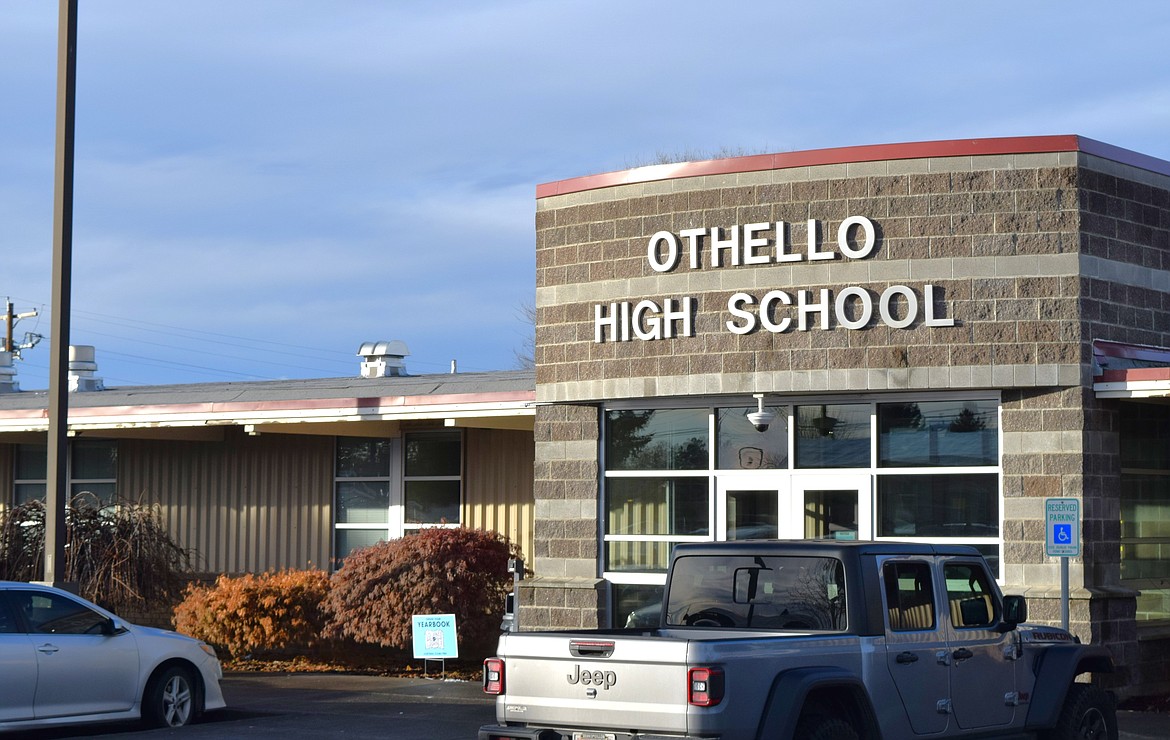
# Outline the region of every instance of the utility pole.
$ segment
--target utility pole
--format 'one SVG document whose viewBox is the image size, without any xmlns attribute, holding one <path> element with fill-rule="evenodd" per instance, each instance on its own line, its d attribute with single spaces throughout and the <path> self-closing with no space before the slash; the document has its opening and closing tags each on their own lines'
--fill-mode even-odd
<svg viewBox="0 0 1170 740">
<path fill-rule="evenodd" d="M 6 312 L 3 318 L 5 325 L 5 334 L 0 347 L 0 351 L 12 353 L 15 358 L 20 359 L 20 350 L 34 347 L 43 337 L 36 333 L 26 332 L 24 342 L 18 345 L 14 341 L 14 330 L 16 322 L 22 319 L 35 317 L 39 314 L 36 308 L 16 315 L 14 305 L 10 298 L 6 302 Z"/>
<path fill-rule="evenodd" d="M 52 271 L 51 351 L 49 381 L 49 417 L 45 526 L 44 581 L 54 584 L 64 584 L 65 575 L 68 438 L 68 387 L 67 378 L 71 298 L 72 233 L 77 21 L 77 0 L 59 0 L 57 83 L 56 150 L 54 176 L 54 229 Z"/>
</svg>

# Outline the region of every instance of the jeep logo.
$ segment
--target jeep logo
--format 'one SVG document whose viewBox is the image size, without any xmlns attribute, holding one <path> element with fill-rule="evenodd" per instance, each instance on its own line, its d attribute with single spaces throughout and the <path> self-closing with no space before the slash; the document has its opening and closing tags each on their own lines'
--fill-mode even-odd
<svg viewBox="0 0 1170 740">
<path fill-rule="evenodd" d="M 574 673 L 570 673 L 566 677 L 569 684 L 574 685 L 580 684 L 584 686 L 599 686 L 606 690 L 610 689 L 616 683 L 617 677 L 615 671 L 604 671 L 598 670 L 592 671 L 586 670 L 582 670 L 580 664 L 574 665 Z"/>
</svg>

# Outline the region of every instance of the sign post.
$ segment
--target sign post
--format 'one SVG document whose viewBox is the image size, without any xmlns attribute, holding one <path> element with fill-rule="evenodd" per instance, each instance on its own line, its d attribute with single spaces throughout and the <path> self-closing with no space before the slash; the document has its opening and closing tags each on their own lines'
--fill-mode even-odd
<svg viewBox="0 0 1170 740">
<path fill-rule="evenodd" d="M 1069 558 L 1081 555 L 1081 527 L 1080 500 L 1073 498 L 1046 498 L 1045 503 L 1046 533 L 1046 555 L 1060 557 L 1062 627 L 1068 631 L 1070 622 L 1069 609 Z"/>
</svg>

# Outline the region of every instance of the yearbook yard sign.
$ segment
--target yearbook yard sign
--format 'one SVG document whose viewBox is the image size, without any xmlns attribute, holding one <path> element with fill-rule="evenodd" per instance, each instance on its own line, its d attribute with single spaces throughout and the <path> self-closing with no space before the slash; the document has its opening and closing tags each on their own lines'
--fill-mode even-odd
<svg viewBox="0 0 1170 740">
<path fill-rule="evenodd" d="M 435 659 L 458 658 L 458 652 L 455 614 L 438 614 L 436 615 L 413 615 L 413 650 L 415 659 Z"/>
</svg>

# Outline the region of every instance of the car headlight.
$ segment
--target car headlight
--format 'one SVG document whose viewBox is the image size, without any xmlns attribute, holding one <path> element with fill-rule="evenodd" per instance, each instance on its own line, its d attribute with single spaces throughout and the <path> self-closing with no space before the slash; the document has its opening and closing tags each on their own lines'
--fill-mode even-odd
<svg viewBox="0 0 1170 740">
<path fill-rule="evenodd" d="M 218 658 L 215 649 L 210 645 L 201 641 L 198 646 L 213 659 L 218 660 Z"/>
</svg>

